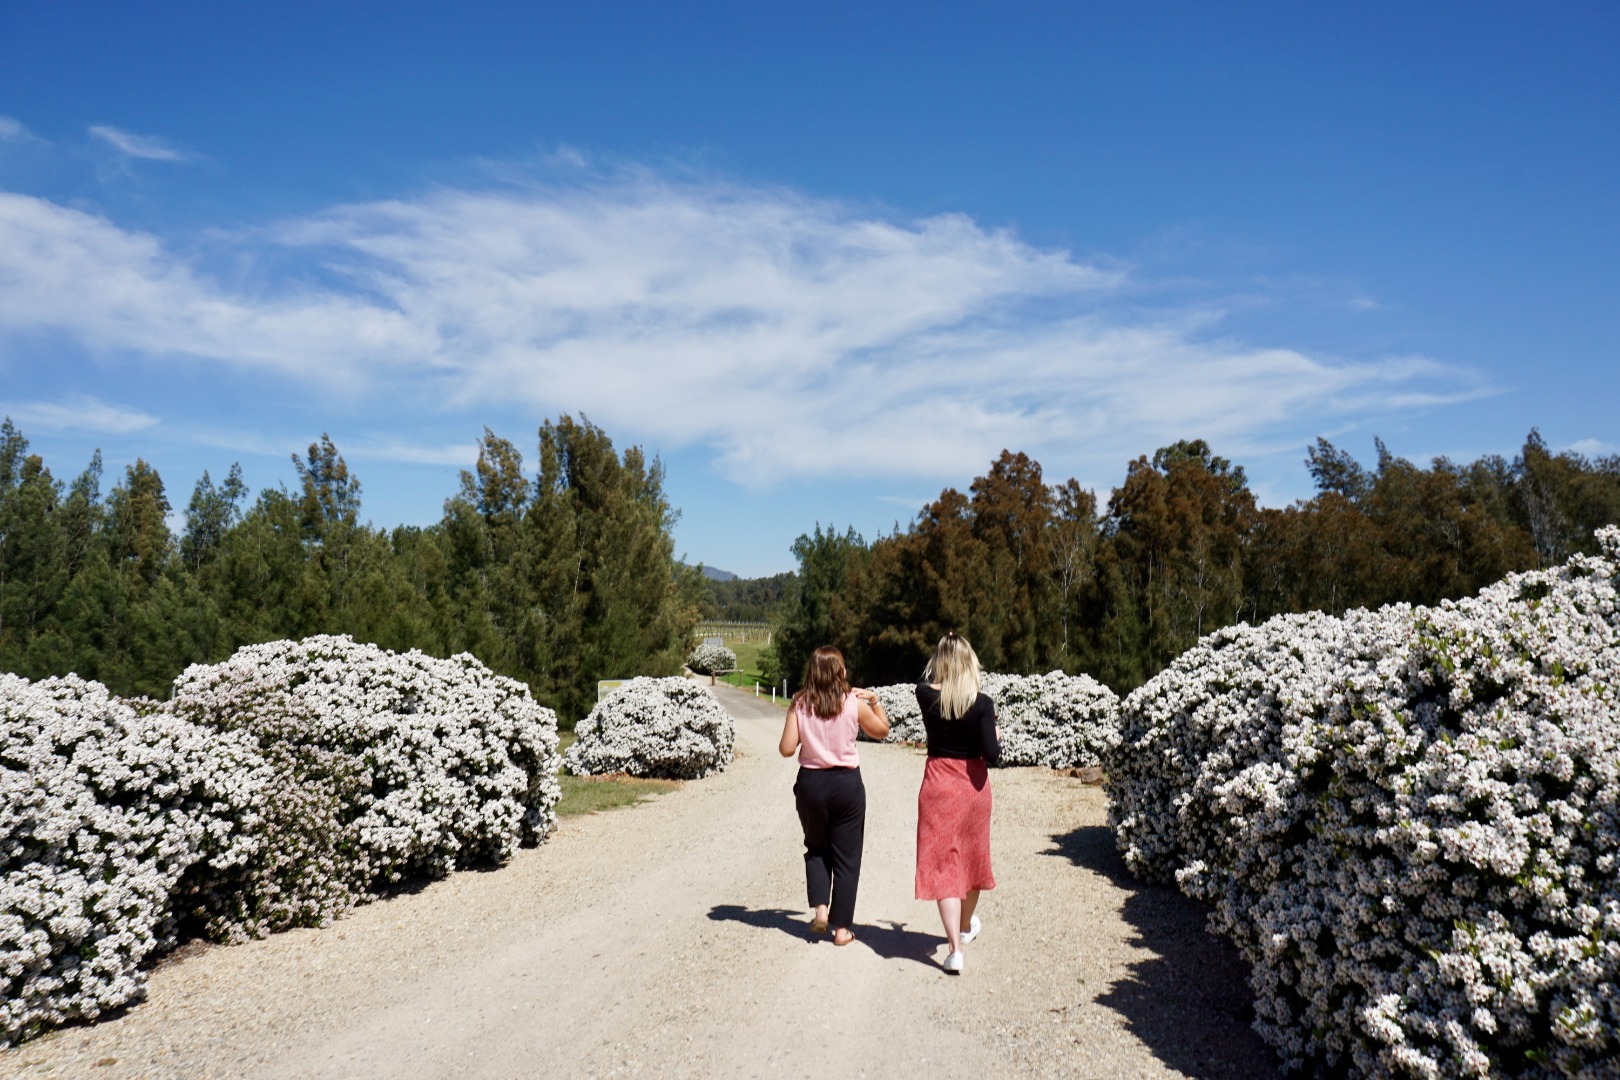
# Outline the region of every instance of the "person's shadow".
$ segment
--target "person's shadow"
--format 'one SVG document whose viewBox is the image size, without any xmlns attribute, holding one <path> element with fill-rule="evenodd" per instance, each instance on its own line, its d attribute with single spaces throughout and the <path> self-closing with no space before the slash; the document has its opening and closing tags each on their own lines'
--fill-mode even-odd
<svg viewBox="0 0 1620 1080">
<path fill-rule="evenodd" d="M 864 945 L 883 959 L 916 962 L 935 969 L 941 966 L 932 956 L 942 941 L 940 936 L 909 930 L 904 923 L 888 920 L 883 923 L 859 923 L 855 926 L 856 946 Z M 811 935 L 802 913 L 785 909 L 752 909 L 739 905 L 721 904 L 714 906 L 708 914 L 710 920 L 736 922 L 763 929 L 776 929 L 810 945 L 822 940 Z"/>
<path fill-rule="evenodd" d="M 1250 1025 L 1254 1018 L 1253 993 L 1248 983 L 1249 966 L 1230 943 L 1206 932 L 1207 907 L 1168 886 L 1144 884 L 1131 874 L 1117 850 L 1113 832 L 1105 826 L 1086 826 L 1050 837 L 1055 847 L 1045 853 L 1101 875 L 1127 894 L 1121 913 L 1134 931 L 1133 944 L 1143 950 L 1143 957 L 1130 965 L 1127 974 L 1094 1000 L 1122 1016 L 1126 1025 L 1163 1063 L 1191 1077 L 1239 1080 L 1280 1075 L 1281 1063 Z"/>
</svg>

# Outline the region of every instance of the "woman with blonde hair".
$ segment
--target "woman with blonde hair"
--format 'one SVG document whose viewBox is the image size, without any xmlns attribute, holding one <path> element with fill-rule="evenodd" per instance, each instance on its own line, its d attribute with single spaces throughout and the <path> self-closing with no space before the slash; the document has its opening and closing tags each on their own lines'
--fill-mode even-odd
<svg viewBox="0 0 1620 1080">
<path fill-rule="evenodd" d="M 965 963 L 962 947 L 979 934 L 981 922 L 975 912 L 982 890 L 995 888 L 990 851 L 991 794 L 987 765 L 999 761 L 1000 748 L 993 701 L 980 690 L 980 663 L 970 644 L 952 630 L 941 639 L 916 691 L 927 739 L 927 759 L 918 801 L 916 899 L 937 901 L 950 950 L 943 966 L 947 973 L 960 974 Z"/>
<path fill-rule="evenodd" d="M 807 664 L 803 683 L 787 711 L 778 751 L 786 758 L 797 752 L 800 765 L 793 791 L 804 834 L 808 902 L 813 910 L 811 930 L 818 935 L 832 928 L 834 944 L 842 946 L 856 940 L 852 928 L 863 846 L 866 799 L 856 744 L 858 730 L 879 741 L 888 735 L 889 723 L 880 702 L 871 690 L 851 688 L 842 652 L 830 645 L 815 649 Z"/>
</svg>

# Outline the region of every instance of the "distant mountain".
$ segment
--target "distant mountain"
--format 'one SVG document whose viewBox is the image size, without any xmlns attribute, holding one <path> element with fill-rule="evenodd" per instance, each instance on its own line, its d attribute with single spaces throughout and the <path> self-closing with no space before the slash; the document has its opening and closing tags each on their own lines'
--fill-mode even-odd
<svg viewBox="0 0 1620 1080">
<path fill-rule="evenodd" d="M 702 567 L 702 572 L 708 579 L 716 581 L 730 581 L 739 580 L 738 575 L 728 571 L 706 565 Z"/>
</svg>

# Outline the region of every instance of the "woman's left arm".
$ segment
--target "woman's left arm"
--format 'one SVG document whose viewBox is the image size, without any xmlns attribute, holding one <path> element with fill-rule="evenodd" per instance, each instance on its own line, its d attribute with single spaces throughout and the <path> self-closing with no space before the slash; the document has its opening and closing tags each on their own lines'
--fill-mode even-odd
<svg viewBox="0 0 1620 1080">
<path fill-rule="evenodd" d="M 782 757 L 791 757 L 797 752 L 800 742 L 796 704 L 790 704 L 785 718 L 783 731 L 779 744 L 779 751 Z"/>
<path fill-rule="evenodd" d="M 889 735 L 890 724 L 882 705 L 873 691 L 862 689 L 856 689 L 858 711 L 857 716 L 860 729 L 869 737 L 876 741 L 881 741 Z"/>
</svg>

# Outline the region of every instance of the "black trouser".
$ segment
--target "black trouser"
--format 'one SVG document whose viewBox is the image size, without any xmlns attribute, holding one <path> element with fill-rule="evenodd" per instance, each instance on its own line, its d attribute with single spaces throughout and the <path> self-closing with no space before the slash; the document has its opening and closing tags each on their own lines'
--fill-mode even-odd
<svg viewBox="0 0 1620 1080">
<path fill-rule="evenodd" d="M 866 795 L 858 768 L 801 769 L 793 789 L 805 839 L 805 858 L 808 900 L 812 908 L 829 903 L 829 926 L 834 929 L 852 927 L 864 838 Z"/>
</svg>

